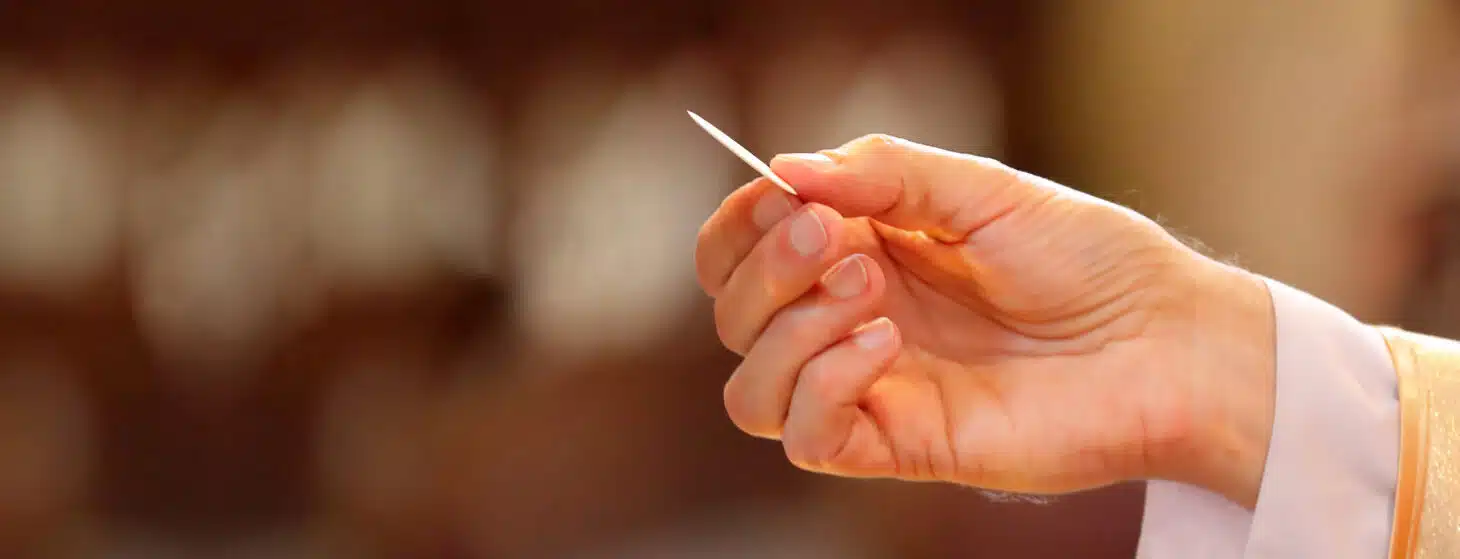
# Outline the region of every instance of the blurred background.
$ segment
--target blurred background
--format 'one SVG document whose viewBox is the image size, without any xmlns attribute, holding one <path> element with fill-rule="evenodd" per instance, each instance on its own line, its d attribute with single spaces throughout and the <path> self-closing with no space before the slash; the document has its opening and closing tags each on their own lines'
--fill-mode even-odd
<svg viewBox="0 0 1460 559">
<path fill-rule="evenodd" d="M 1275 4 L 1261 0 L 1060 0 L 748 1 L 235 0 L 0 0 L 0 556 L 22 558 L 759 558 L 1132 557 L 1144 498 L 1137 484 L 1037 502 L 998 502 L 967 488 L 819 478 L 788 465 L 778 445 L 739 435 L 721 411 L 721 387 L 737 360 L 716 343 L 708 302 L 693 284 L 692 247 L 698 226 L 725 194 L 753 175 L 684 117 L 693 108 L 762 155 L 828 148 L 875 131 L 992 157 L 1135 207 L 1248 267 L 1321 295 L 1367 320 L 1460 336 L 1460 14 L 1442 0 L 1337 0 Z"/>
</svg>

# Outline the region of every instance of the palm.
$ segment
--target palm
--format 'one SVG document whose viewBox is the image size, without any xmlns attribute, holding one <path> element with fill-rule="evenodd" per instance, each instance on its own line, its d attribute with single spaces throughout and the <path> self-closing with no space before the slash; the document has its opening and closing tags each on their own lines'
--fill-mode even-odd
<svg viewBox="0 0 1460 559">
<path fill-rule="evenodd" d="M 1082 241 L 1083 246 L 1047 247 L 1034 255 L 1001 239 L 1002 230 L 1039 231 L 1029 223 L 990 225 L 971 238 L 967 250 L 861 218 L 848 221 L 848 238 L 853 251 L 871 255 L 885 270 L 888 286 L 880 311 L 899 325 L 905 344 L 903 352 L 860 402 L 878 436 L 853 436 L 832 465 L 844 474 L 958 482 L 978 479 L 981 486 L 1028 492 L 1059 492 L 1106 484 L 1146 469 L 1148 435 L 1170 419 L 1153 412 L 1183 394 L 1180 383 L 1159 374 L 1142 374 L 1161 365 L 1158 327 L 1152 328 L 1151 300 L 1129 286 L 1142 284 L 1143 267 L 1131 254 L 1101 255 L 1097 238 Z M 1069 221 L 1069 211 L 1047 219 Z M 1027 216 L 1018 219 L 1044 221 L 1044 216 Z M 1023 237 L 1021 245 L 1041 241 Z"/>
</svg>

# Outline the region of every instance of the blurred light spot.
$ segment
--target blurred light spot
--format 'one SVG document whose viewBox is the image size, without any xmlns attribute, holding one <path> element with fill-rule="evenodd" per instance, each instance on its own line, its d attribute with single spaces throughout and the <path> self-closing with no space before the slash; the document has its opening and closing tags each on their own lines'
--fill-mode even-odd
<svg viewBox="0 0 1460 559">
<path fill-rule="evenodd" d="M 336 281 L 376 287 L 406 285 L 445 266 L 475 274 L 490 273 L 495 261 L 493 235 L 496 197 L 491 180 L 493 148 L 484 130 L 487 126 L 458 86 L 430 68 L 403 64 L 395 70 L 361 83 L 344 97 L 339 111 L 325 123 L 309 203 L 312 238 L 324 272 Z"/>
<path fill-rule="evenodd" d="M 886 133 L 955 151 L 994 155 L 1001 135 L 1001 108 L 989 70 L 963 42 L 931 32 L 900 37 L 866 58 L 850 55 L 856 51 L 832 36 L 810 39 L 768 66 L 759 84 L 757 126 L 765 131 L 767 143 L 782 151 L 806 151 L 831 147 L 868 133 Z"/>
<path fill-rule="evenodd" d="M 36 81 L 0 84 L 0 282 L 17 284 L 27 290 L 68 293 L 95 279 L 112 254 L 118 230 L 118 207 L 119 171 L 112 146 L 105 140 L 99 124 L 67 99 L 63 92 Z"/>
<path fill-rule="evenodd" d="M 801 39 L 791 46 L 784 48 L 755 75 L 752 90 L 754 112 L 751 116 L 761 134 L 761 142 L 774 152 L 801 152 L 833 147 L 866 132 L 857 133 L 849 137 L 842 137 L 831 120 L 833 107 L 853 84 L 862 59 L 857 53 L 856 43 L 843 36 L 827 32 L 821 32 Z"/>
<path fill-rule="evenodd" d="M 544 91 L 528 122 L 560 135 L 532 146 L 534 168 L 514 230 L 522 293 L 519 317 L 533 339 L 570 352 L 633 347 L 666 334 L 697 295 L 693 273 L 693 245 L 698 227 L 730 189 L 732 173 L 740 164 L 684 117 L 684 108 L 695 108 L 723 123 L 728 112 L 721 72 L 697 57 L 684 57 L 666 66 L 657 75 L 623 90 L 611 108 L 592 119 L 565 118 L 561 115 L 584 115 L 585 92 L 605 87 L 611 76 L 577 75 L 560 83 L 571 91 Z"/>
<path fill-rule="evenodd" d="M 291 144 L 277 132 L 276 121 L 244 100 L 224 108 L 208 132 L 180 164 L 139 188 L 133 201 L 137 220 L 147 225 L 138 231 L 134 282 L 139 320 L 147 336 L 166 357 L 190 363 L 188 381 L 210 383 L 238 380 L 230 375 L 214 376 L 246 370 L 296 321 L 287 315 L 285 301 L 308 288 L 295 272 L 301 265 L 296 225 L 275 193 L 297 185 L 297 164 Z"/>
<path fill-rule="evenodd" d="M 905 36 L 886 47 L 864 65 L 862 73 L 837 107 L 838 113 L 831 120 L 839 126 L 838 136 L 848 138 L 871 132 L 882 132 L 957 151 L 992 155 L 1001 137 L 1001 108 L 989 70 L 967 45 L 948 37 L 928 33 Z"/>
</svg>

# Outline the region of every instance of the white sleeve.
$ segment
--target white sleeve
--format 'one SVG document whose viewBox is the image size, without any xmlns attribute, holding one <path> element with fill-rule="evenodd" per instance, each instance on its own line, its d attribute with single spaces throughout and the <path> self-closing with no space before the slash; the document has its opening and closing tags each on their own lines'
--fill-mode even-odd
<svg viewBox="0 0 1460 559">
<path fill-rule="evenodd" d="M 1205 490 L 1168 482 L 1149 482 L 1138 557 L 1143 559 L 1198 558 L 1263 559 L 1275 558 L 1378 559 L 1388 556 L 1397 472 L 1399 437 L 1399 409 L 1396 375 L 1385 343 L 1379 332 L 1320 299 L 1269 279 L 1275 313 L 1277 344 L 1276 399 L 1273 433 L 1256 508 L 1251 512 Z"/>
</svg>

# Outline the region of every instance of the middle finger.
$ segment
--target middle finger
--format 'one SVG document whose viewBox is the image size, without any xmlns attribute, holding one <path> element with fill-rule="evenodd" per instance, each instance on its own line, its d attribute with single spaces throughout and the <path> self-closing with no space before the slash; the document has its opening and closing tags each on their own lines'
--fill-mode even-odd
<svg viewBox="0 0 1460 559">
<path fill-rule="evenodd" d="M 759 241 L 781 221 L 792 214 L 801 204 L 799 200 L 784 192 L 767 179 L 759 178 L 741 187 L 727 197 L 701 228 L 696 245 L 696 270 L 699 283 L 712 298 L 720 295 L 732 273 L 750 253 Z"/>
<path fill-rule="evenodd" d="M 715 321 L 720 338 L 726 347 L 742 355 L 749 349 L 774 314 L 803 296 L 816 285 L 820 277 L 839 259 L 847 255 L 849 244 L 845 240 L 846 221 L 835 211 L 819 204 L 808 204 L 772 228 L 732 273 L 724 289 L 715 300 Z"/>
</svg>

